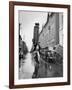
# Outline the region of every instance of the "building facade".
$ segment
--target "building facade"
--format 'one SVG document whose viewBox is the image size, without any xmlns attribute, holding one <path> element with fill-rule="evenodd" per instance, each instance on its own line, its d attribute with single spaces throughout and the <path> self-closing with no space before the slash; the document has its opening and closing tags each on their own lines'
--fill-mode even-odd
<svg viewBox="0 0 72 90">
<path fill-rule="evenodd" d="M 33 37 L 33 42 L 36 46 L 37 45 L 39 37 L 39 23 L 35 23 L 34 30 L 33 34 L 34 32 Z"/>
<path fill-rule="evenodd" d="M 63 45 L 63 13 L 60 13 L 59 16 L 59 43 L 62 47 Z"/>
<path fill-rule="evenodd" d="M 46 55 L 46 54 L 45 51 L 44 52 L 45 54 L 43 55 L 42 56 L 40 60 L 40 64 L 39 73 L 40 77 L 43 77 L 41 78 L 46 77 L 62 77 L 63 75 L 63 13 L 48 13 L 47 20 L 45 24 L 42 29 L 42 30 L 39 35 L 39 43 L 41 47 L 45 50 L 46 46 L 47 48 L 48 46 L 48 50 L 51 49 L 53 50 L 54 48 L 52 47 L 55 47 L 55 50 L 54 50 L 56 54 L 56 56 L 54 56 L 55 58 L 52 57 L 53 58 L 44 58 Z M 47 54 L 48 56 L 46 57 L 51 57 L 51 55 L 55 55 L 53 54 L 48 55 L 50 54 L 47 52 Z M 55 61 L 56 62 L 51 62 L 51 60 Z M 45 61 L 48 60 L 48 62 Z M 42 53 L 43 51 L 40 52 Z"/>
<path fill-rule="evenodd" d="M 62 21 L 63 17 L 63 14 L 57 13 L 48 13 L 47 20 L 45 24 L 42 29 L 41 33 L 40 31 L 39 40 L 40 45 L 42 48 L 49 47 L 53 47 L 58 44 L 61 43 L 59 44 L 63 45 L 63 19 Z"/>
</svg>

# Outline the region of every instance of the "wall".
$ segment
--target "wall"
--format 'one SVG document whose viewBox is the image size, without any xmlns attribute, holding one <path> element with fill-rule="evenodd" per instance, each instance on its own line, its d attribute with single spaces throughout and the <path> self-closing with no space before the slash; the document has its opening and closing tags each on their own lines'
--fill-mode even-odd
<svg viewBox="0 0 72 90">
<path fill-rule="evenodd" d="M 9 90 L 8 86 L 9 74 L 9 0 L 0 0 L 0 90 Z M 18 89 L 21 90 L 72 90 L 72 82 L 71 85 L 67 86 L 61 86 L 47 87 L 34 88 L 24 89 Z M 57 3 L 66 4 L 70 4 L 71 6 L 71 10 L 72 10 L 72 5 L 71 4 L 72 2 L 72 0 L 37 0 L 39 1 L 35 0 L 23 0 L 21 1 L 26 1 L 30 2 L 28 1 L 32 2 L 30 1 L 39 2 L 45 3 L 43 2 L 48 3 Z M 72 81 L 72 77 L 71 75 L 71 79 Z M 72 14 L 72 13 L 71 11 L 71 16 Z M 71 20 L 72 22 L 72 17 Z M 72 30 L 72 25 L 71 28 Z M 71 49 L 72 51 L 72 48 Z M 71 67 L 72 69 L 72 66 Z"/>
<path fill-rule="evenodd" d="M 47 21 L 44 26 L 40 34 L 39 38 L 40 46 L 44 48 L 50 46 L 48 47 L 53 47 L 58 44 L 59 44 L 59 13 L 54 13 L 50 15 L 48 15 Z"/>
<path fill-rule="evenodd" d="M 59 44 L 63 46 L 63 13 L 60 13 L 59 16 Z"/>
</svg>

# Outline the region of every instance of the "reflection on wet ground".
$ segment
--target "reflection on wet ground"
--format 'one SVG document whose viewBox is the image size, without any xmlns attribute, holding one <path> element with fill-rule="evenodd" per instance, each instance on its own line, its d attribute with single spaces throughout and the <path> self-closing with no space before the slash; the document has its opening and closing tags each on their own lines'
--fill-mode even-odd
<svg viewBox="0 0 72 90">
<path fill-rule="evenodd" d="M 26 56 L 26 59 L 25 59 L 23 64 L 23 61 L 19 71 L 19 78 L 21 79 L 28 78 L 32 78 L 32 77 L 34 70 L 34 63 L 32 62 L 32 58 L 30 53 L 29 52 Z"/>
<path fill-rule="evenodd" d="M 33 60 L 31 52 L 30 54 L 29 52 L 26 56 L 26 58 L 23 63 L 23 59 L 21 63 L 22 63 L 20 68 L 19 71 L 19 79 L 23 79 L 34 78 L 45 78 L 48 77 L 46 78 L 51 77 L 62 77 L 63 75 L 63 65 L 62 64 L 54 63 L 48 63 L 46 62 L 41 58 L 40 57 L 39 64 L 35 64 L 37 63 Z M 35 66 L 38 66 L 37 75 L 36 76 L 32 76 L 34 75 L 35 72 L 36 74 L 35 70 Z"/>
</svg>

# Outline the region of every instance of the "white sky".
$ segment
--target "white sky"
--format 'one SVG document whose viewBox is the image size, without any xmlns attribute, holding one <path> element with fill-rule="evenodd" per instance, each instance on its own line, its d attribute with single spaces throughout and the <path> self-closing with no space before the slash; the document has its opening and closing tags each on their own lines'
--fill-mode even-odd
<svg viewBox="0 0 72 90">
<path fill-rule="evenodd" d="M 20 32 L 21 35 L 23 40 L 25 41 L 27 45 L 29 50 L 30 50 L 32 46 L 33 32 L 35 23 L 38 22 L 40 24 L 39 29 L 40 32 L 42 30 L 42 26 L 46 23 L 47 17 L 47 12 L 38 12 L 28 11 L 20 10 L 19 13 L 19 22 L 21 23 Z"/>
</svg>

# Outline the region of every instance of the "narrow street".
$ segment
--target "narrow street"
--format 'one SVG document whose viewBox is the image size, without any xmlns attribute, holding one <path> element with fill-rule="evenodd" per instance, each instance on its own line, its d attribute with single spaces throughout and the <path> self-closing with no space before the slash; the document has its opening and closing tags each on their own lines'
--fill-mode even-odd
<svg viewBox="0 0 72 90">
<path fill-rule="evenodd" d="M 20 38 L 19 43 L 19 79 L 37 78 L 41 78 L 56 77 L 63 77 L 63 43 L 62 41 L 63 37 L 63 33 L 62 35 L 63 28 L 61 31 L 59 28 L 60 24 L 59 26 L 59 20 L 60 18 L 58 17 L 62 17 L 62 14 L 61 13 L 57 13 L 51 12 L 52 13 L 47 13 L 47 19 L 45 23 L 42 27 L 42 30 L 40 31 L 39 32 L 40 26 L 41 23 L 37 22 L 35 22 L 35 26 L 34 24 L 32 31 L 32 36 L 29 33 L 29 36 L 27 31 L 24 37 L 24 40 L 23 38 L 20 34 L 19 37 L 20 35 L 19 40 Z M 29 37 L 31 36 L 31 38 Z M 29 29 L 28 30 L 29 32 Z"/>
<path fill-rule="evenodd" d="M 23 59 L 22 61 L 21 64 L 22 62 L 19 72 L 19 79 L 25 79 L 32 78 L 32 77 L 34 70 L 34 62 L 32 62 L 32 58 L 30 53 L 28 53 L 24 62 L 23 63 Z"/>
<path fill-rule="evenodd" d="M 45 62 L 45 59 L 44 61 L 41 57 L 39 61 L 40 62 L 39 65 L 37 76 L 37 78 L 44 78 L 48 77 L 46 78 L 51 77 L 62 77 L 62 68 L 63 68 L 62 64 L 51 63 Z M 23 61 L 19 72 L 19 78 L 21 79 L 25 79 L 32 78 L 35 68 L 35 63 L 34 65 L 35 61 L 32 60 L 32 57 L 30 53 L 28 53 L 26 57 L 26 59 L 24 63 Z"/>
</svg>

